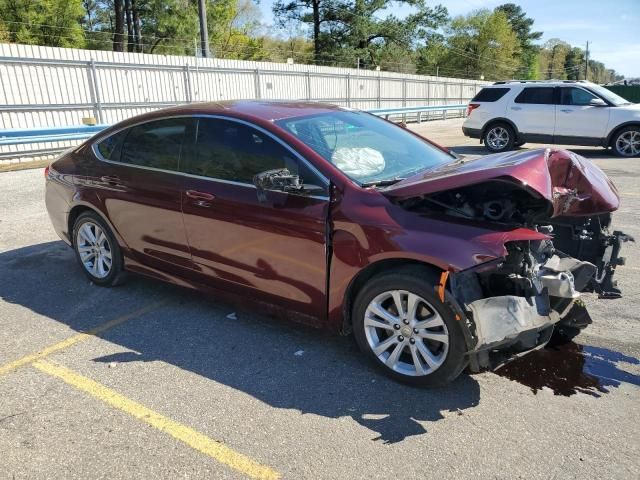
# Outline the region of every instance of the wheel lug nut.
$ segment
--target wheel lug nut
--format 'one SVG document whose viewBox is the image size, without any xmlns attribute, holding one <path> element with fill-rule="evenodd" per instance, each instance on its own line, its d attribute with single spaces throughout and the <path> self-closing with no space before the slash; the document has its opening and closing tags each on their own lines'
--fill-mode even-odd
<svg viewBox="0 0 640 480">
<path fill-rule="evenodd" d="M 394 324 L 394 329 L 398 330 L 400 329 L 400 325 L 398 324 Z"/>
<path fill-rule="evenodd" d="M 414 334 L 418 334 L 418 329 L 416 328 L 414 328 L 413 331 Z"/>
<path fill-rule="evenodd" d="M 404 341 L 404 338 L 401 334 L 398 338 L 398 339 L 400 342 Z"/>
<path fill-rule="evenodd" d="M 403 320 L 404 324 L 409 324 L 409 320 L 407 319 L 405 319 Z"/>
<path fill-rule="evenodd" d="M 415 344 L 415 339 L 411 338 L 410 337 L 410 342 L 411 344 Z"/>
</svg>

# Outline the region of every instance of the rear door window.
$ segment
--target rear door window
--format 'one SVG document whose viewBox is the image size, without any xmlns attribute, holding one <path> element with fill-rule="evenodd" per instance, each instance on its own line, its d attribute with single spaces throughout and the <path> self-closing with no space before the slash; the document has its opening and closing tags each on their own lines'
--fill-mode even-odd
<svg viewBox="0 0 640 480">
<path fill-rule="evenodd" d="M 549 105 L 554 104 L 554 87 L 526 87 L 516 98 L 514 103 L 527 104 L 547 104 Z"/>
<path fill-rule="evenodd" d="M 121 149 L 120 162 L 131 165 L 150 167 L 164 170 L 177 171 L 187 128 L 191 120 L 187 118 L 171 118 L 144 123 L 130 128 L 123 142 Z"/>
<path fill-rule="evenodd" d="M 472 100 L 472 102 L 494 102 L 498 100 L 504 96 L 511 89 L 507 88 L 483 88 Z"/>
<path fill-rule="evenodd" d="M 563 105 L 569 105 L 582 106 L 589 105 L 590 101 L 598 97 L 585 90 L 580 88 L 570 87 L 568 88 L 564 87 L 560 89 L 561 94 L 560 97 L 560 103 Z"/>
</svg>

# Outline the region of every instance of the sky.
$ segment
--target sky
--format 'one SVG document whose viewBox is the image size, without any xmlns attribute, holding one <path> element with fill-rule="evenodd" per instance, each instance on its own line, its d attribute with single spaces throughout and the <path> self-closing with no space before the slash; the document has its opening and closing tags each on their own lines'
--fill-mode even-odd
<svg viewBox="0 0 640 480">
<path fill-rule="evenodd" d="M 466 14 L 476 9 L 483 8 L 491 9 L 498 5 L 511 2 L 520 5 L 530 18 L 535 19 L 534 30 L 544 32 L 541 42 L 557 37 L 575 46 L 579 46 L 584 49 L 588 40 L 592 59 L 603 62 L 608 68 L 612 68 L 629 78 L 640 77 L 640 0 L 460 0 L 427 0 L 429 6 L 440 4 L 446 6 L 451 16 Z M 270 25 L 273 21 L 271 9 L 274 0 L 260 0 L 259 5 L 263 15 L 263 22 Z M 396 6 L 392 9 L 395 14 L 401 17 L 409 12 L 409 8 Z"/>
</svg>

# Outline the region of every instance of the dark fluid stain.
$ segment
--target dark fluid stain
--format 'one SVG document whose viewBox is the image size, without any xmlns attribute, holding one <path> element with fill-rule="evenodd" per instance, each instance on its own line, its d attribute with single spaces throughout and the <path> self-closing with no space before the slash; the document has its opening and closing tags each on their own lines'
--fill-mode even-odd
<svg viewBox="0 0 640 480">
<path fill-rule="evenodd" d="M 633 385 L 640 386 L 640 376 L 626 371 L 619 368 L 618 363 L 623 362 L 636 365 L 640 363 L 638 359 L 608 349 L 581 345 L 571 342 L 565 344 L 552 346 L 530 353 L 507 364 L 493 373 L 530 387 L 534 394 L 545 387 L 553 391 L 555 395 L 570 396 L 580 392 L 597 397 L 609 392 L 610 387 L 617 387 L 622 383 L 628 383 Z"/>
</svg>

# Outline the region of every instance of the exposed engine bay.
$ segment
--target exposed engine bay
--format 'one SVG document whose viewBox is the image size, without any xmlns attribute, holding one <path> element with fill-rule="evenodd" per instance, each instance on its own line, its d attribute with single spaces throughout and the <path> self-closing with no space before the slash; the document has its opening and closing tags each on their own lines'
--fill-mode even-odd
<svg viewBox="0 0 640 480">
<path fill-rule="evenodd" d="M 454 306 L 466 321 L 466 330 L 472 369 L 489 368 L 519 354 L 546 345 L 554 332 L 561 332 L 570 338 L 592 322 L 580 296 L 584 292 L 595 292 L 602 298 L 618 298 L 622 295 L 613 278 L 616 266 L 624 264 L 624 259 L 619 256 L 621 244 L 632 238 L 618 231 L 611 231 L 611 212 L 618 208 L 619 200 L 615 187 L 599 168 L 571 152 L 546 150 L 543 155 L 531 153 L 521 164 L 501 164 L 510 174 L 481 179 L 471 178 L 478 172 L 470 167 L 462 174 L 456 176 L 461 186 L 447 189 L 427 188 L 418 195 L 415 181 L 392 192 L 396 203 L 408 210 L 422 215 L 449 221 L 468 222 L 482 228 L 504 230 L 524 228 L 541 234 L 540 240 L 512 241 L 505 244 L 506 253 L 503 257 L 467 270 L 452 273 L 449 277 Z M 442 179 L 430 178 L 430 186 Z M 533 185 L 524 179 L 525 175 L 534 180 Z M 519 166 L 529 165 L 528 172 Z"/>
</svg>

